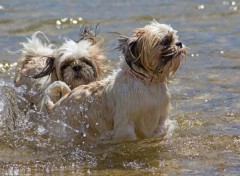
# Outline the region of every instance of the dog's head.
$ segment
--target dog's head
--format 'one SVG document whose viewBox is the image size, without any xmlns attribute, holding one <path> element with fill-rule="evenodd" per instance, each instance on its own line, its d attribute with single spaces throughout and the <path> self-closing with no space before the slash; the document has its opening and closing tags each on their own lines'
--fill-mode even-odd
<svg viewBox="0 0 240 176">
<path fill-rule="evenodd" d="M 93 34 L 91 30 L 87 27 L 83 27 L 80 32 L 80 39 L 76 42 L 72 40 L 68 40 L 55 52 L 54 56 L 47 59 L 46 65 L 47 65 L 43 74 L 41 74 L 41 77 L 51 73 L 52 72 L 56 73 L 57 80 L 63 81 L 72 89 L 80 85 L 87 84 L 93 81 L 99 80 L 103 76 L 104 70 L 103 62 L 106 60 L 102 47 L 103 43 L 103 39 L 96 35 L 98 34 Z"/>
<path fill-rule="evenodd" d="M 90 37 L 91 33 L 87 32 L 85 37 L 81 38 L 77 43 L 71 40 L 65 42 L 59 50 L 56 56 L 55 66 L 58 79 L 63 81 L 67 83 L 70 87 L 72 89 L 80 85 L 89 83 L 100 79 L 103 73 L 103 62 L 105 59 L 102 49 L 103 40 L 97 41 L 96 37 L 92 36 Z"/>
<path fill-rule="evenodd" d="M 175 73 L 184 59 L 186 55 L 186 49 L 184 45 L 179 41 L 175 31 L 169 26 L 164 24 L 160 24 L 154 20 L 148 25 L 144 27 L 136 29 L 133 33 L 132 37 L 128 37 L 122 36 L 119 37 L 119 44 L 118 49 L 120 49 L 124 55 L 127 63 L 130 67 L 132 71 L 145 77 L 149 77 L 153 80 L 158 81 L 164 81 L 168 79 L 171 75 Z"/>
</svg>

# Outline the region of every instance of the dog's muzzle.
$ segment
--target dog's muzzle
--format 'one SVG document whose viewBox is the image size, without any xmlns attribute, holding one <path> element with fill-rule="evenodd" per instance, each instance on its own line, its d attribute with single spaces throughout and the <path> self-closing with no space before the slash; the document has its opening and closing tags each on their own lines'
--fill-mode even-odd
<svg viewBox="0 0 240 176">
<path fill-rule="evenodd" d="M 78 65 L 74 66 L 71 68 L 75 71 L 74 72 L 78 73 L 77 74 L 81 71 L 82 67 Z"/>
</svg>

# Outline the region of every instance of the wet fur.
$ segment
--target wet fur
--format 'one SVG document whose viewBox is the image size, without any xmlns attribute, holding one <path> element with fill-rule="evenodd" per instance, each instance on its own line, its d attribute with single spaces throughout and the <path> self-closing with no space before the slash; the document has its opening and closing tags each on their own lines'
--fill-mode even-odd
<svg viewBox="0 0 240 176">
<path fill-rule="evenodd" d="M 175 31 L 169 26 L 153 21 L 152 23 L 141 28 L 135 30 L 132 37 L 120 36 L 118 49 L 122 51 L 124 59 L 120 64 L 118 70 L 107 78 L 101 81 L 93 82 L 87 85 L 80 86 L 72 90 L 65 90 L 63 98 L 56 102 L 52 101 L 50 96 L 52 92 L 57 92 L 59 87 L 68 87 L 65 83 L 58 81 L 49 86 L 46 91 L 45 98 L 45 104 L 48 110 L 49 117 L 55 120 L 60 120 L 76 131 L 79 131 L 80 139 L 84 141 L 115 142 L 130 141 L 142 138 L 149 138 L 164 135 L 168 129 L 165 123 L 168 118 L 168 112 L 170 104 L 170 95 L 167 86 L 167 81 L 172 74 L 176 71 L 185 57 L 186 53 L 185 48 L 182 44 L 177 47 L 178 38 Z M 164 41 L 170 34 L 172 38 L 169 42 Z"/>
<path fill-rule="evenodd" d="M 103 41 L 99 36 L 93 34 L 88 27 L 82 27 L 80 33 L 80 39 L 76 42 L 72 40 L 68 40 L 58 49 L 51 44 L 47 44 L 42 41 L 38 36 L 40 32 L 36 32 L 26 43 L 22 43 L 23 49 L 21 50 L 22 54 L 18 62 L 15 75 L 14 82 L 16 86 L 20 86 L 24 85 L 27 87 L 26 96 L 30 103 L 37 106 L 38 111 L 42 109 L 42 101 L 43 93 L 47 87 L 55 81 L 62 81 L 66 83 L 70 90 L 80 85 L 87 84 L 93 81 L 99 80 L 102 78 L 104 71 L 104 67 L 103 65 L 106 59 L 102 49 Z M 34 94 L 30 94 L 30 92 L 34 92 Z"/>
</svg>

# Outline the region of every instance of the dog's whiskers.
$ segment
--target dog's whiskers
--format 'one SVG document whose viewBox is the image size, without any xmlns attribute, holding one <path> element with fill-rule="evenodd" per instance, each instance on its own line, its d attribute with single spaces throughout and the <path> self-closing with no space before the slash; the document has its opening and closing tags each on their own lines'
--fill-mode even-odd
<svg viewBox="0 0 240 176">
<path fill-rule="evenodd" d="M 155 69 L 153 71 L 153 75 L 151 79 L 152 82 L 153 80 L 153 79 L 157 73 L 158 76 L 161 72 L 162 74 L 162 71 L 161 71 L 164 67 L 172 58 L 173 57 L 169 58 L 167 57 L 172 56 L 173 56 L 177 53 L 176 49 L 174 52 L 164 55 L 161 56 L 165 57 L 167 58 L 163 58 L 161 63 L 160 61 L 159 63 Z"/>
<path fill-rule="evenodd" d="M 173 52 L 165 55 L 161 55 L 165 57 L 166 56 L 167 57 L 168 56 L 172 56 L 176 54 L 178 52 L 176 51 Z"/>
</svg>

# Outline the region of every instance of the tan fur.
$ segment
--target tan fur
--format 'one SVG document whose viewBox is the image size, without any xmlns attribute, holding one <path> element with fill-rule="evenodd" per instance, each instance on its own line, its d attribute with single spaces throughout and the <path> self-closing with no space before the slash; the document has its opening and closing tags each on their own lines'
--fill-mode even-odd
<svg viewBox="0 0 240 176">
<path fill-rule="evenodd" d="M 50 97 L 52 91 L 57 90 L 58 87 L 68 87 L 59 81 L 54 83 L 48 87 L 45 96 L 45 104 L 48 109 L 48 114 L 51 119 L 62 121 L 75 130 L 79 132 L 81 141 L 115 142 L 130 141 L 142 138 L 147 138 L 159 136 L 165 134 L 167 129 L 165 122 L 168 118 L 168 112 L 170 104 L 170 96 L 167 86 L 167 80 L 177 69 L 184 58 L 186 53 L 184 46 L 176 46 L 177 38 L 176 32 L 169 26 L 160 24 L 154 21 L 151 24 L 136 30 L 131 38 L 123 37 L 119 38 L 119 48 L 123 53 L 126 62 L 122 61 L 118 70 L 107 78 L 101 81 L 93 82 L 87 85 L 79 86 L 68 93 L 55 104 Z M 172 36 L 172 39 L 167 46 L 161 44 L 164 39 L 170 32 Z M 167 54 L 173 54 L 170 59 Z M 165 63 L 163 59 L 168 59 L 169 61 Z"/>
<path fill-rule="evenodd" d="M 104 69 L 103 63 L 107 60 L 105 56 L 102 49 L 103 41 L 100 37 L 92 35 L 90 31 L 83 31 L 88 33 L 82 33 L 82 38 L 77 43 L 71 40 L 66 41 L 61 47 L 57 49 L 53 48 L 51 44 L 46 44 L 41 41 L 37 36 L 38 32 L 34 34 L 30 40 L 29 38 L 27 43 L 23 43 L 22 55 L 19 60 L 16 70 L 14 81 L 16 86 L 20 86 L 25 85 L 27 88 L 26 97 L 30 103 L 37 106 L 37 110 L 42 110 L 42 105 L 43 93 L 47 87 L 54 82 L 60 80 L 66 83 L 68 87 L 68 89 L 72 89 L 80 85 L 87 84 L 93 81 L 99 80 L 103 77 Z M 35 78 L 34 77 L 42 72 L 45 68 L 49 68 L 47 72 L 42 76 Z M 50 98 L 57 99 L 62 98 L 58 96 L 54 98 L 53 94 Z M 51 64 L 47 62 L 49 58 L 53 60 Z M 33 91 L 33 94 L 29 93 Z M 89 39 L 91 36 L 91 40 Z"/>
</svg>

